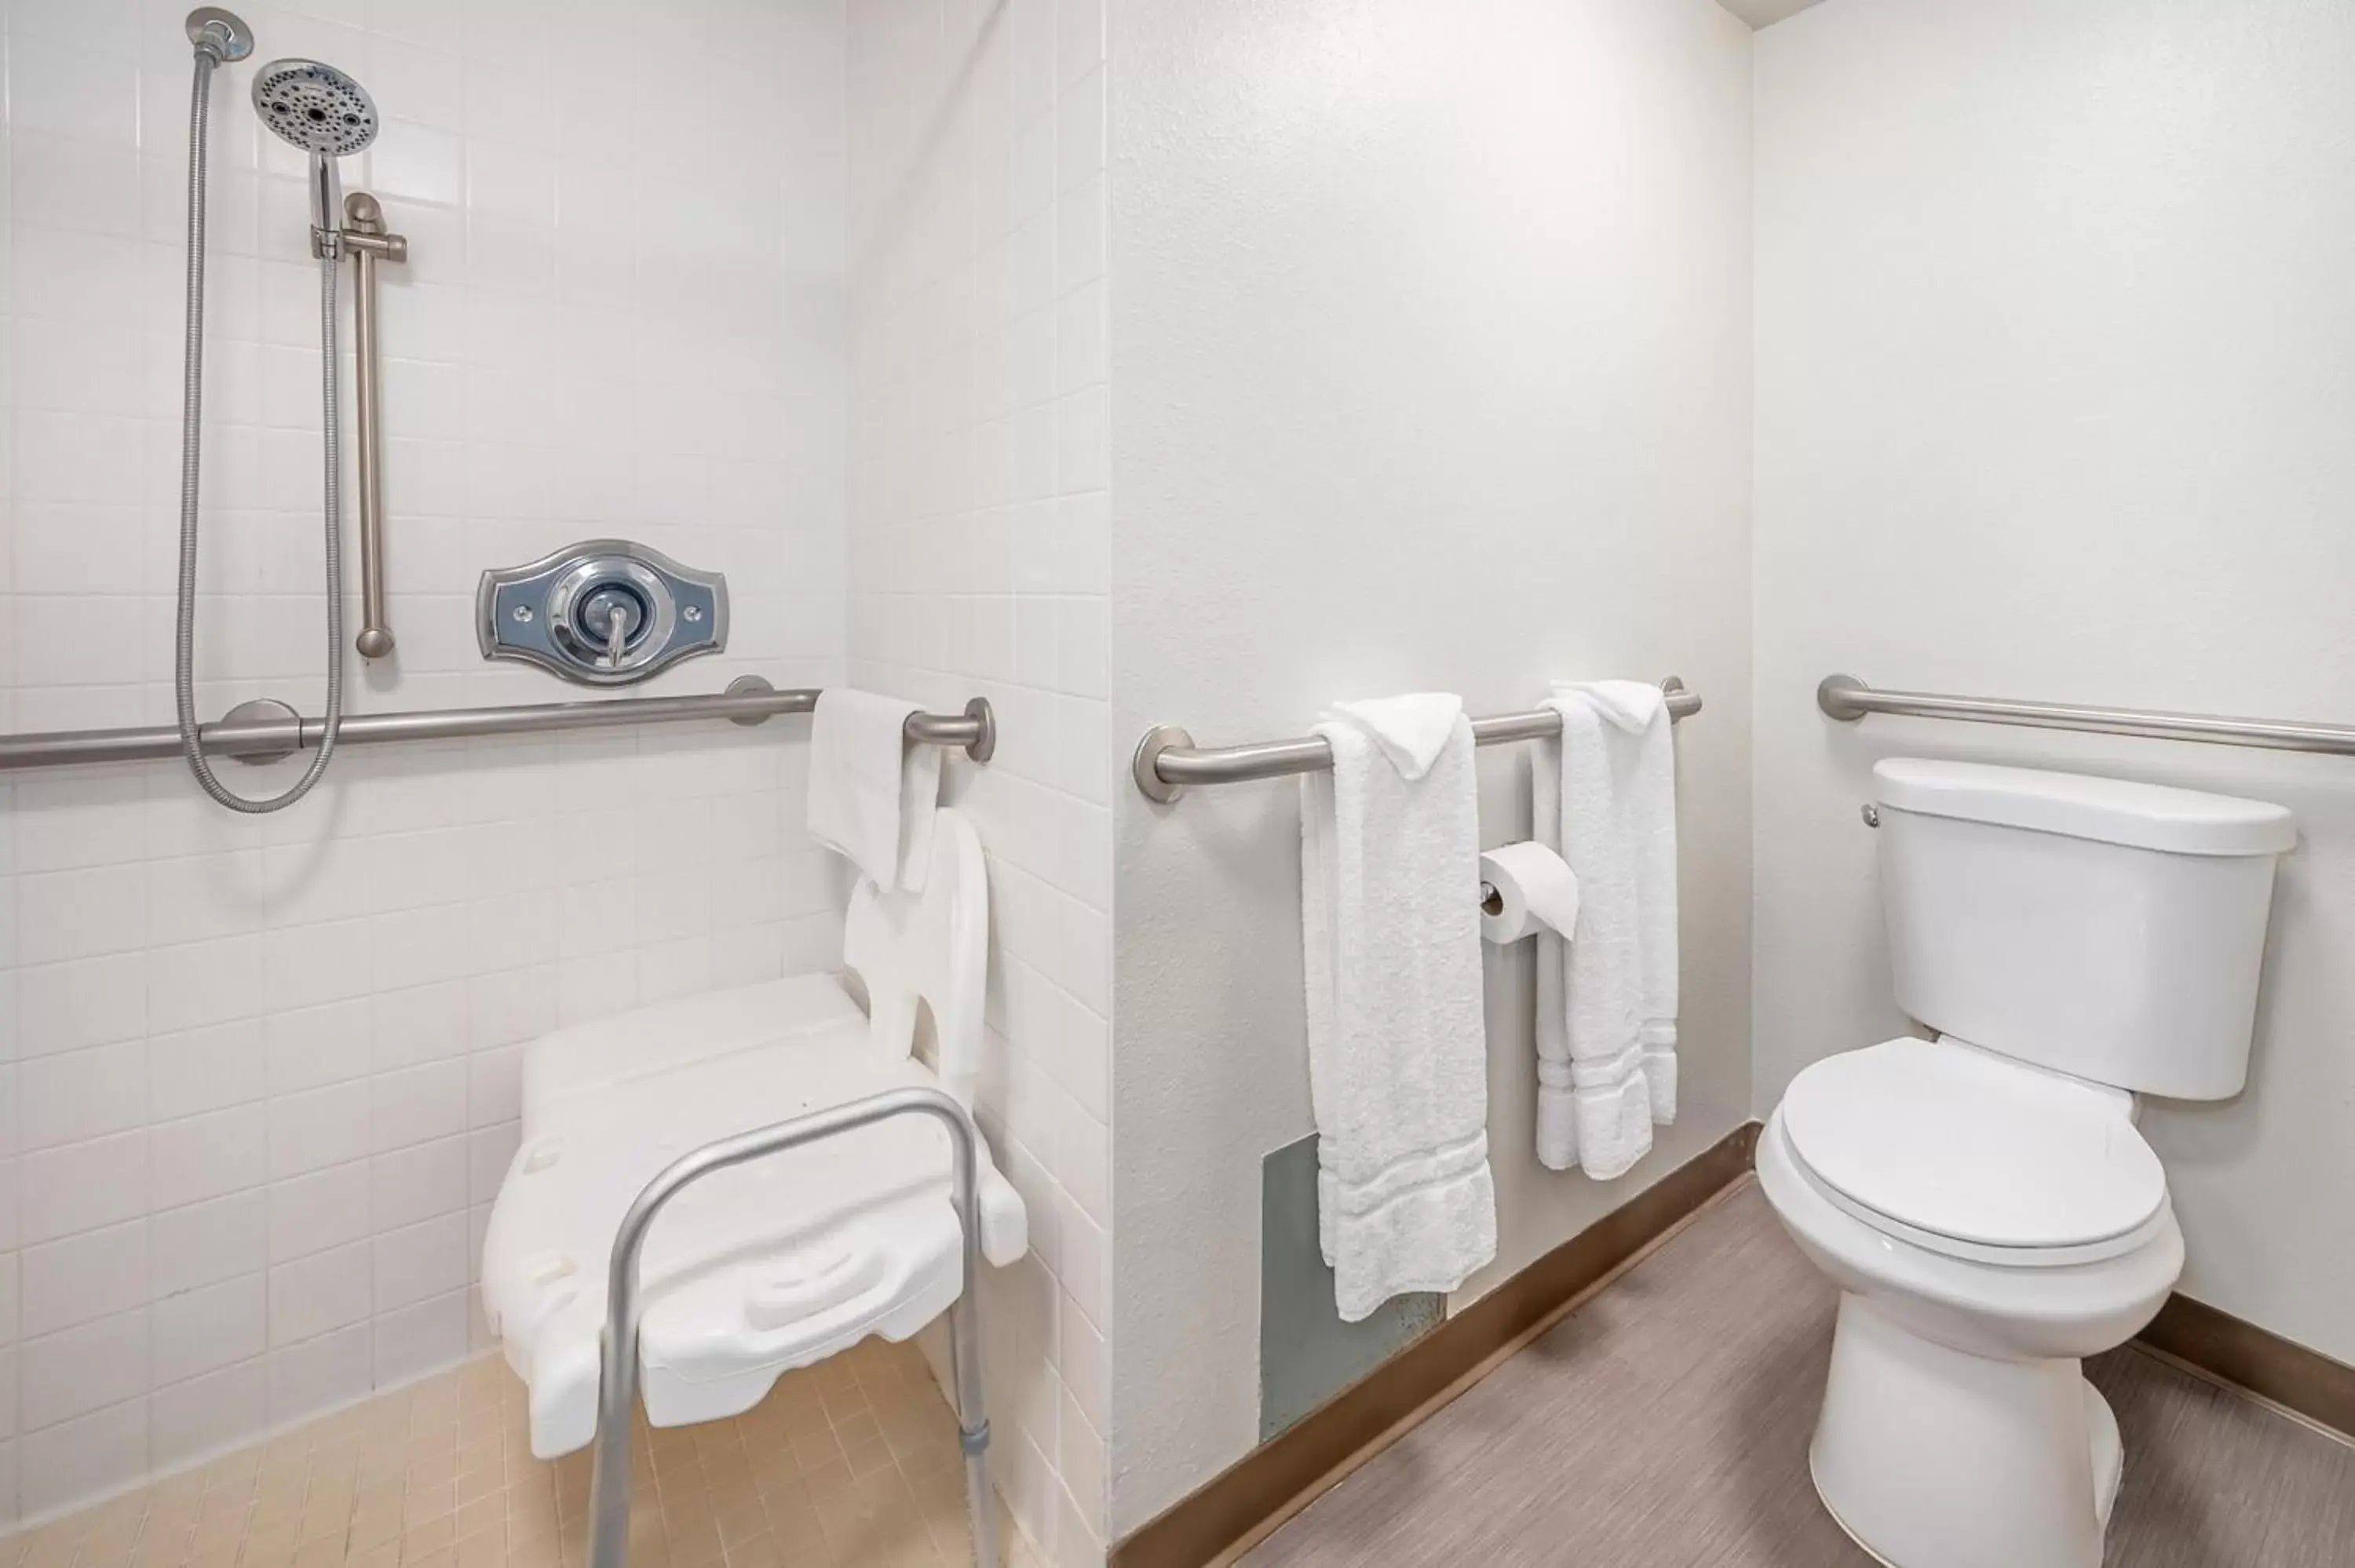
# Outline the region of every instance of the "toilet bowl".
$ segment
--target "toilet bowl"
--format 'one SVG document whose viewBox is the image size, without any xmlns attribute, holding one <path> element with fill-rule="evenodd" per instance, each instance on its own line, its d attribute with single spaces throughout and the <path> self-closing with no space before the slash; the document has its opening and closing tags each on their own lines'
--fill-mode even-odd
<svg viewBox="0 0 2355 1568">
<path fill-rule="evenodd" d="M 1761 1188 L 1794 1240 L 1842 1292 L 1825 1403 L 1810 1452 L 1810 1471 L 1828 1510 L 1865 1550 L 1897 1568 L 2089 1568 L 2101 1561 L 2103 1535 L 2122 1468 L 2116 1422 L 2081 1371 L 2081 1359 L 2123 1343 L 2156 1315 L 2182 1267 L 2183 1243 L 2161 1182 L 2153 1212 L 2136 1216 L 2133 1187 L 2077 1197 L 2077 1213 L 2125 1219 L 2078 1224 L 2086 1234 L 2055 1243 L 2051 1213 L 2070 1212 L 2070 1194 L 2054 1189 L 2038 1238 L 2004 1241 L 2001 1195 L 1960 1183 L 1939 1194 L 1971 1223 L 1940 1217 L 1958 1236 L 1930 1229 L 1904 1178 L 1948 1162 L 1966 1118 L 1998 1105 L 2029 1120 L 2006 1099 L 1998 1075 L 2018 1074 L 2030 1097 L 2048 1088 L 2035 1069 L 1994 1063 L 1966 1045 L 1907 1039 L 1822 1063 L 1813 1072 L 1882 1054 L 1870 1086 L 1884 1091 L 1864 1138 L 1909 1139 L 1920 1162 L 1864 1177 L 1840 1166 L 1841 1149 L 1824 1157 L 1849 1185 L 1836 1187 L 1810 1163 L 1789 1126 L 1789 1097 L 1767 1123 L 1756 1157 Z M 2142 1146 L 2124 1108 L 2102 1107 L 2092 1093 L 2082 1128 L 2099 1160 L 2104 1116 L 2115 1120 L 2114 1149 Z M 1982 1098 L 1953 1099 L 1956 1067 L 1979 1079 Z M 1949 1118 L 1923 1127 L 1904 1113 L 1943 1100 Z M 1910 1108 L 1887 1089 L 1918 1074 L 1918 1103 Z M 2051 1183 L 2071 1152 L 2063 1148 L 2031 1179 Z M 1852 1132 L 1817 1115 L 1817 1139 Z M 1909 1219 L 1875 1208 L 1875 1202 L 1916 1210 Z M 1794 1081 L 1802 1106 L 1814 1086 Z"/>
<path fill-rule="evenodd" d="M 1895 1001 L 1936 1036 L 1907 1036 L 1826 1056 L 1794 1077 L 1762 1135 L 1756 1162 L 1761 1187 L 1786 1231 L 1841 1292 L 1824 1400 L 1810 1451 L 1810 1473 L 1828 1511 L 1870 1554 L 1894 1568 L 2097 1568 L 2124 1459 L 2115 1418 L 2082 1372 L 2081 1359 L 2123 1343 L 2155 1316 L 2184 1266 L 2185 1249 L 2159 1160 L 2135 1127 L 2136 1093 L 2216 1100 L 2244 1083 L 2275 860 L 2296 842 L 2290 813 L 2277 806 L 2117 780 L 1952 762 L 1894 758 L 1875 765 L 1879 864 Z"/>
</svg>

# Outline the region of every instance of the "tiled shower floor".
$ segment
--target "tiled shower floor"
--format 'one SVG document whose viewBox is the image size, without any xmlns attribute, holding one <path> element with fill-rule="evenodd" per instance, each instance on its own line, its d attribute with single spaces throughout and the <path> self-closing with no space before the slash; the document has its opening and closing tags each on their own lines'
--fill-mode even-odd
<svg viewBox="0 0 2355 1568">
<path fill-rule="evenodd" d="M 485 1360 L 437 1376 L 91 1510 L 0 1542 L 0 1568 L 581 1568 L 590 1470 L 586 1451 L 549 1463 L 529 1454 L 522 1386 L 500 1361 Z M 630 1568 L 945 1568 L 971 1563 L 954 1419 L 916 1349 L 870 1340 L 847 1354 L 783 1378 L 757 1409 L 730 1421 L 638 1435 Z M 1001 1513 L 999 1531 L 1014 1568 L 1038 1568 Z"/>
</svg>

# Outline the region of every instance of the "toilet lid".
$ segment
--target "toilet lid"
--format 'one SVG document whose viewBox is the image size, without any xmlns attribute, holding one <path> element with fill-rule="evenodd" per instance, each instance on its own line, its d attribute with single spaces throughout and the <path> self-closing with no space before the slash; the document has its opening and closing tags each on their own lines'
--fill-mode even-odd
<svg viewBox="0 0 2355 1568">
<path fill-rule="evenodd" d="M 1791 1147 L 1821 1181 L 1859 1205 L 1924 1233 L 1988 1245 L 2027 1248 L 2073 1247 L 2121 1236 L 2151 1220 L 2166 1199 L 2164 1169 L 2114 1097 L 1974 1048 L 1907 1037 L 1830 1057 L 1804 1070 L 1786 1090 L 1781 1116 Z"/>
</svg>

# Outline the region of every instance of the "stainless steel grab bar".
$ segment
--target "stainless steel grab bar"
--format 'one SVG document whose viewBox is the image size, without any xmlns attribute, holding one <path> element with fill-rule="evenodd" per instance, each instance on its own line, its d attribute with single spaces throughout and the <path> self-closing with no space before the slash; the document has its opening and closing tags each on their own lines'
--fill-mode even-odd
<svg viewBox="0 0 2355 1568">
<path fill-rule="evenodd" d="M 812 712 L 820 694 L 815 688 L 778 689 L 761 677 L 747 675 L 731 682 L 725 694 L 347 715 L 340 726 L 339 747 L 408 741 L 442 741 L 721 718 L 748 726 L 773 716 Z M 181 756 L 179 735 L 174 726 L 0 735 L 0 770 L 162 759 Z M 316 718 L 290 718 L 221 722 L 203 726 L 199 736 L 206 753 L 268 762 L 318 746 L 324 726 Z M 986 698 L 976 697 L 958 715 L 918 713 L 904 726 L 911 743 L 962 747 L 975 762 L 987 762 L 995 753 L 995 715 Z"/>
<path fill-rule="evenodd" d="M 1328 743 L 1320 736 L 1211 748 L 1196 747 L 1189 733 L 1178 726 L 1162 725 L 1146 732 L 1132 757 L 1132 779 L 1141 792 L 1157 803 L 1177 800 L 1187 785 L 1245 781 L 1329 769 L 1333 757 Z M 1561 734 L 1560 715 L 1541 709 L 1471 719 L 1475 743 L 1483 746 L 1542 738 Z M 1672 720 L 1700 712 L 1703 700 L 1672 675 L 1661 683 Z"/>
<path fill-rule="evenodd" d="M 2342 755 L 2355 755 L 2355 726 L 1875 689 L 1851 676 L 1835 673 L 1818 683 L 1817 706 L 1829 718 L 1854 723 L 1870 714 L 1954 719 L 1961 721 Z"/>
<path fill-rule="evenodd" d="M 342 250 L 353 257 L 356 275 L 355 317 L 357 477 L 362 626 L 354 644 L 363 658 L 375 659 L 389 655 L 396 647 L 386 608 L 383 514 L 380 347 L 377 269 L 379 261 L 402 262 L 406 260 L 406 237 L 387 232 L 378 199 L 366 192 L 354 192 L 344 200 L 347 226 L 341 231 Z"/>
<path fill-rule="evenodd" d="M 939 1089 L 911 1086 L 706 1145 L 667 1166 L 641 1192 L 620 1224 L 610 1258 L 590 1503 L 589 1568 L 626 1568 L 632 1472 L 631 1447 L 639 1378 L 639 1257 L 648 1229 L 661 1208 L 690 1183 L 718 1171 L 902 1115 L 932 1115 L 949 1131 L 954 1157 L 953 1202 L 962 1229 L 963 1288 L 951 1308 L 951 1342 L 954 1391 L 975 1564 L 998 1564 L 986 1458 L 990 1434 L 985 1410 L 978 1297 L 980 1251 L 978 1202 L 979 1135 L 964 1106 Z"/>
</svg>

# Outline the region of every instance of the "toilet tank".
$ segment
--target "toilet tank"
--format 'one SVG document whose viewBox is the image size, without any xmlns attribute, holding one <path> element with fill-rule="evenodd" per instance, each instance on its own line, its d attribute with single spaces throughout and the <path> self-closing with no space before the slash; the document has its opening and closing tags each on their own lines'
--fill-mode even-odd
<svg viewBox="0 0 2355 1568">
<path fill-rule="evenodd" d="M 1945 761 L 1891 758 L 1875 765 L 1881 876 L 1896 1000 L 1905 1013 L 1942 1033 L 2097 1083 L 2172 1097 L 2211 1099 L 2237 1094 L 2245 1078 L 2275 860 L 2296 842 L 2292 813 L 2277 805 L 2096 777 Z"/>
</svg>

